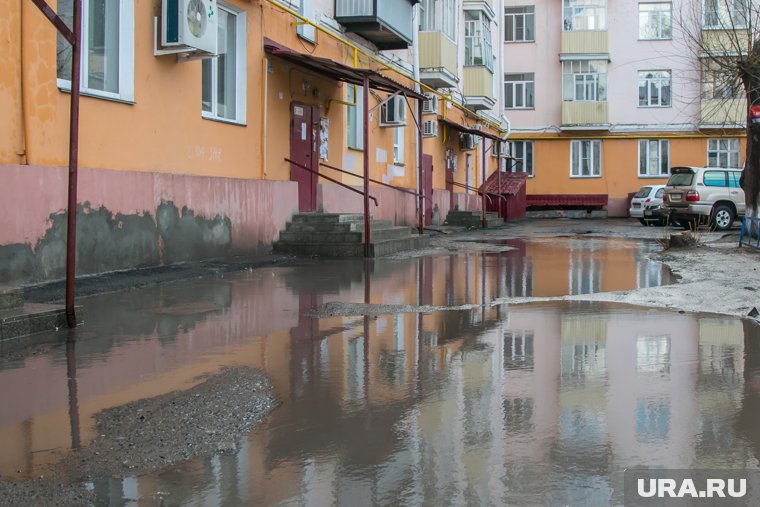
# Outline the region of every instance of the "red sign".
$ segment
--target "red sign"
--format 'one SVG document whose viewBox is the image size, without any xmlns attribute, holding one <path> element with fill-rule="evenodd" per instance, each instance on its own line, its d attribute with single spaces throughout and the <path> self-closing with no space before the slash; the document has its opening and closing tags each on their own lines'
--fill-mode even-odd
<svg viewBox="0 0 760 507">
<path fill-rule="evenodd" d="M 760 105 L 752 105 L 750 108 L 750 122 L 752 125 L 756 125 L 760 124 Z"/>
</svg>

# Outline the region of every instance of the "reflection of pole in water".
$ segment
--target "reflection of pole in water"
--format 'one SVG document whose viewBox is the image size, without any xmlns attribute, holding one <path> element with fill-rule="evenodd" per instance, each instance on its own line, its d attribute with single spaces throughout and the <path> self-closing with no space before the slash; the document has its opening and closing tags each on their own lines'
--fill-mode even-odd
<svg viewBox="0 0 760 507">
<path fill-rule="evenodd" d="M 369 344 L 370 340 L 369 335 L 370 319 L 368 314 L 370 301 L 371 284 L 370 271 L 370 263 L 373 262 L 369 259 L 365 259 L 364 264 L 364 301 L 366 306 L 363 319 L 364 333 L 364 345 L 363 349 L 364 355 L 364 371 L 365 401 L 369 402 L 369 383 L 370 379 L 369 364 Z"/>
<path fill-rule="evenodd" d="M 75 344 L 77 343 L 74 337 L 75 330 L 69 333 L 66 343 L 67 376 L 68 380 L 68 390 L 69 416 L 71 432 L 71 447 L 77 450 L 80 446 L 80 430 L 77 389 Z"/>
</svg>

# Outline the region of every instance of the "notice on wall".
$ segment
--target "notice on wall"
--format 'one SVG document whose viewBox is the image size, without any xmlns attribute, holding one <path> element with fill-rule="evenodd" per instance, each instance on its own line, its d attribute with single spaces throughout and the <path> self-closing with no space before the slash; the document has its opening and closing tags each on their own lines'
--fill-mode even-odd
<svg viewBox="0 0 760 507">
<path fill-rule="evenodd" d="M 320 129 L 319 134 L 320 146 L 319 150 L 320 152 L 319 156 L 320 160 L 328 160 L 329 146 L 329 119 L 325 117 L 320 117 Z"/>
</svg>

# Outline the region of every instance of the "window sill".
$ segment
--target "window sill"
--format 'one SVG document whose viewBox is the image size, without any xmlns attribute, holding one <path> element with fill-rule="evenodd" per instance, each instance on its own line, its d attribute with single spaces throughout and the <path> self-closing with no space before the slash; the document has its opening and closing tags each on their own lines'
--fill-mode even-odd
<svg viewBox="0 0 760 507">
<path fill-rule="evenodd" d="M 241 122 L 236 120 L 231 120 L 226 118 L 214 116 L 207 113 L 202 113 L 202 119 L 216 122 L 234 125 L 244 127 L 248 126 L 245 122 Z"/>
<path fill-rule="evenodd" d="M 364 151 L 364 149 L 362 148 L 353 147 L 351 146 L 347 146 L 348 151 L 349 150 L 358 152 L 363 153 Z"/>
<path fill-rule="evenodd" d="M 506 107 L 503 109 L 507 110 L 514 111 L 531 111 L 535 110 L 535 107 Z"/>
<path fill-rule="evenodd" d="M 660 41 L 672 41 L 673 39 L 672 37 L 668 37 L 666 38 L 639 38 L 638 41 L 645 42 L 650 42 L 655 41 L 653 42 Z"/>
<path fill-rule="evenodd" d="M 587 179 L 600 178 L 603 176 L 599 175 L 590 175 L 586 176 L 578 175 L 571 175 L 570 178 L 573 179 Z"/>
<path fill-rule="evenodd" d="M 672 108 L 672 105 L 661 106 L 655 105 L 639 105 L 638 108 L 641 109 L 668 109 Z"/>
<path fill-rule="evenodd" d="M 742 30 L 748 28 L 744 26 L 738 26 L 738 25 L 734 27 L 726 26 L 702 26 L 701 29 L 707 31 L 727 31 Z"/>
<path fill-rule="evenodd" d="M 638 175 L 639 180 L 640 179 L 660 179 L 669 178 L 670 175 L 641 175 L 642 174 Z"/>
<path fill-rule="evenodd" d="M 96 90 L 84 89 L 80 89 L 80 96 L 100 99 L 124 104 L 133 105 L 137 103 L 132 99 L 123 98 L 112 94 L 100 92 Z M 71 90 L 70 86 L 65 86 L 57 84 L 59 91 L 65 93 L 70 94 Z"/>
<path fill-rule="evenodd" d="M 530 43 L 535 43 L 535 39 L 531 40 L 505 40 L 504 43 L 507 44 L 511 44 Z"/>
</svg>

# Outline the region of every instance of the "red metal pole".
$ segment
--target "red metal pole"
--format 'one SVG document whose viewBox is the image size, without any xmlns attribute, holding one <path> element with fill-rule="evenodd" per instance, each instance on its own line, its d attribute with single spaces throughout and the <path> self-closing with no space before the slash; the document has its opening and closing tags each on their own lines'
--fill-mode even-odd
<svg viewBox="0 0 760 507">
<path fill-rule="evenodd" d="M 70 124 L 68 202 L 67 215 L 67 243 L 65 311 L 68 326 L 72 328 L 77 325 L 74 307 L 75 287 L 76 241 L 77 186 L 78 160 L 79 114 L 81 49 L 81 21 L 82 0 L 74 0 L 73 27 L 74 38 L 72 60 L 71 86 Z"/>
<path fill-rule="evenodd" d="M 486 178 L 486 139 L 484 136 L 482 139 L 482 176 L 481 188 L 482 214 L 482 228 L 487 228 L 486 209 L 486 190 L 485 186 Z"/>
<path fill-rule="evenodd" d="M 418 162 L 419 168 L 418 172 L 419 190 L 418 204 L 419 208 L 419 218 L 418 231 L 421 236 L 424 232 L 424 198 L 423 200 L 425 182 L 423 176 L 424 175 L 423 168 L 423 134 L 422 129 L 423 107 L 423 99 L 417 99 L 418 107 L 418 144 L 419 148 L 418 153 Z"/>
<path fill-rule="evenodd" d="M 364 149 L 363 158 L 364 175 L 363 178 L 364 200 L 364 226 L 365 230 L 364 245 L 364 253 L 365 257 L 370 257 L 371 230 L 369 210 L 369 113 L 369 76 L 365 74 L 363 84 L 363 145 Z"/>
<path fill-rule="evenodd" d="M 501 163 L 500 153 L 501 141 L 497 141 L 496 144 L 497 169 L 497 182 L 498 190 L 497 194 L 502 195 L 501 184 L 500 185 L 502 161 Z M 499 200 L 499 216 L 503 219 L 505 218 L 502 213 L 503 209 L 503 202 Z"/>
</svg>

